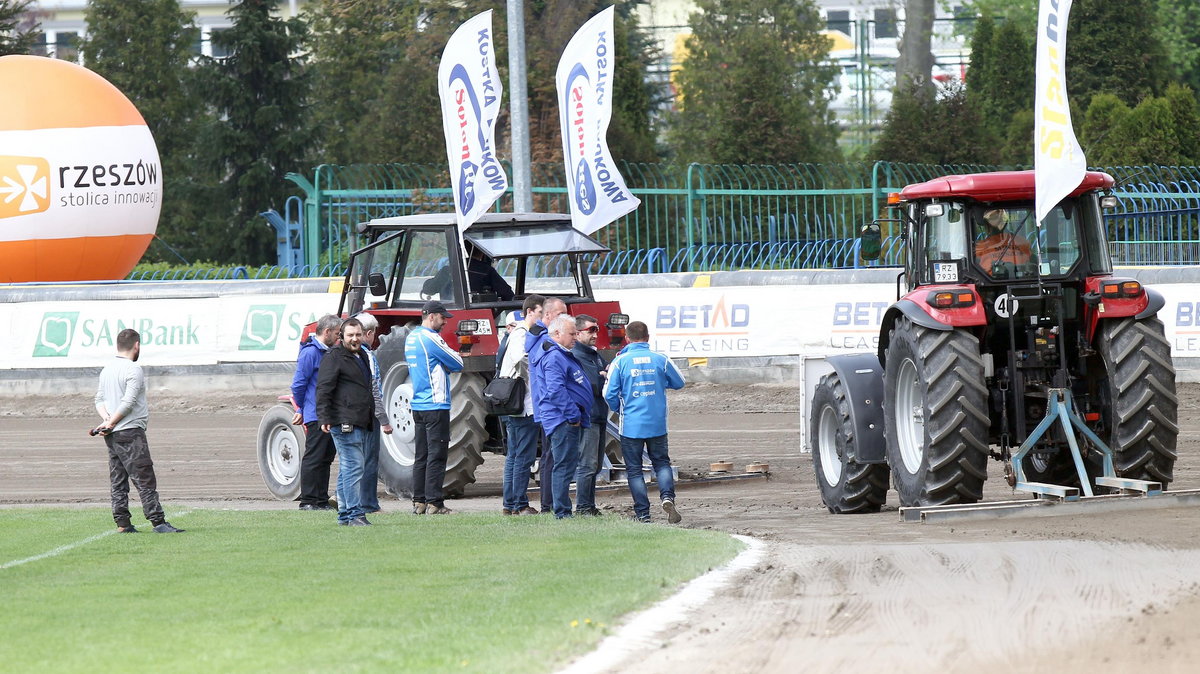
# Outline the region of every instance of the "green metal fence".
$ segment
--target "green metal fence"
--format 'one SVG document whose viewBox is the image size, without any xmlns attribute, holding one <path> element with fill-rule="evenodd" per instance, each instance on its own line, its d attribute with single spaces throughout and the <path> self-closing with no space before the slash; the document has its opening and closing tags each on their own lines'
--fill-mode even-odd
<svg viewBox="0 0 1200 674">
<path fill-rule="evenodd" d="M 949 174 L 991 171 L 1002 167 L 979 165 L 928 165 L 878 162 L 872 163 L 768 165 L 690 165 L 622 163 L 621 170 L 632 192 L 643 201 L 638 209 L 599 231 L 596 236 L 614 252 L 593 261 L 593 273 L 632 273 L 742 269 L 851 267 L 857 264 L 857 233 L 860 226 L 876 217 L 887 194 L 910 184 Z M 349 250 L 362 241 L 355 227 L 371 218 L 452 210 L 448 173 L 443 166 L 396 165 L 318 166 L 312 179 L 296 175 L 288 176 L 305 191 L 303 211 L 306 267 L 344 263 Z M 1108 215 L 1113 252 L 1119 264 L 1196 264 L 1200 258 L 1197 219 L 1200 214 L 1200 167 L 1114 167 L 1105 169 L 1118 180 L 1119 209 Z M 539 212 L 566 212 L 567 187 L 561 165 L 536 164 L 532 167 L 534 207 Z M 893 231 L 882 263 L 898 263 L 902 249 Z M 511 191 L 496 204 L 495 211 L 511 211 Z"/>
</svg>

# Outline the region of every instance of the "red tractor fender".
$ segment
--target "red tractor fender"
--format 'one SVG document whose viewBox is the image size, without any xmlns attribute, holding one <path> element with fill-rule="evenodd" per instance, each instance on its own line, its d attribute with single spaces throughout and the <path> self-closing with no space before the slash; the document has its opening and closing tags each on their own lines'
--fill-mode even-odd
<svg viewBox="0 0 1200 674">
<path fill-rule="evenodd" d="M 981 299 L 973 286 L 967 285 L 939 285 L 920 287 L 910 292 L 887 309 L 881 322 L 877 355 L 881 364 L 886 363 L 886 353 L 890 338 L 890 332 L 895 321 L 901 316 L 905 316 L 918 325 L 931 329 L 947 331 L 957 328 L 983 326 L 987 324 L 987 318 Z M 939 308 L 930 304 L 930 295 L 939 293 L 951 293 L 957 295 L 970 294 L 972 298 L 969 304 L 961 301 L 958 306 Z"/>
<path fill-rule="evenodd" d="M 1157 291 L 1146 287 L 1129 278 L 1107 276 L 1087 277 L 1085 284 L 1084 318 L 1086 329 L 1086 337 L 1089 342 L 1093 341 L 1099 322 L 1104 320 L 1134 317 L 1137 321 L 1153 317 L 1165 304 L 1165 298 Z M 1116 285 L 1122 287 L 1130 283 L 1137 283 L 1137 293 L 1123 293 L 1118 297 L 1104 294 L 1103 287 Z M 1086 301 L 1088 297 L 1094 298 L 1092 302 Z M 1094 299 L 1099 298 L 1098 304 Z"/>
</svg>

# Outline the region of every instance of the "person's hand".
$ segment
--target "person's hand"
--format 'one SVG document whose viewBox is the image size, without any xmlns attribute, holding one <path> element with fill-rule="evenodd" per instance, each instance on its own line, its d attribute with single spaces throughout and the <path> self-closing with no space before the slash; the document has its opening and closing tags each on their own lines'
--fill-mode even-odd
<svg viewBox="0 0 1200 674">
<path fill-rule="evenodd" d="M 327 434 L 331 432 L 331 425 L 329 424 L 321 424 L 320 428 L 321 428 L 322 432 L 327 433 Z"/>
<path fill-rule="evenodd" d="M 393 430 L 392 426 L 386 424 L 381 426 L 381 431 L 386 434 L 390 434 L 394 431 Z"/>
<path fill-rule="evenodd" d="M 292 425 L 302 425 L 303 417 L 300 412 L 295 412 L 292 419 Z"/>
</svg>

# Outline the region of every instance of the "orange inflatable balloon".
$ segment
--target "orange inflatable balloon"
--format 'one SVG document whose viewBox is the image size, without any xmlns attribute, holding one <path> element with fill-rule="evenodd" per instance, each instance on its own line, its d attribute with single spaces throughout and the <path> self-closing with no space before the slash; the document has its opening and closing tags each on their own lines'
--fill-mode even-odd
<svg viewBox="0 0 1200 674">
<path fill-rule="evenodd" d="M 0 56 L 0 174 L 0 282 L 107 280 L 124 278 L 140 260 L 155 233 L 161 207 L 163 178 L 157 148 L 142 116 L 124 94 L 100 76 L 80 66 L 55 59 L 30 56 Z"/>
</svg>

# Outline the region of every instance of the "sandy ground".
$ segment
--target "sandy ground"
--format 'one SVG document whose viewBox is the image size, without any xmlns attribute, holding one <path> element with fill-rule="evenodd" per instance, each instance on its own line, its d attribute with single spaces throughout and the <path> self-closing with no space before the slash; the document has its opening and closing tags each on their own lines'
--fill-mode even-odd
<svg viewBox="0 0 1200 674">
<path fill-rule="evenodd" d="M 899 523 L 894 491 L 882 514 L 833 517 L 820 504 L 809 456 L 798 454 L 798 395 L 787 387 L 693 385 L 671 395 L 671 452 L 683 476 L 705 472 L 710 462 L 725 458 L 739 467 L 759 461 L 770 463 L 771 477 L 709 486 L 682 485 L 678 498 L 685 526 L 752 535 L 767 542 L 765 560 L 668 633 L 658 647 L 612 667 L 611 671 L 792 672 L 806 666 L 822 672 L 848 666 L 886 667 L 888 671 L 1090 672 L 1101 666 L 1120 671 L 1193 672 L 1200 646 L 1200 506 L 917 524 Z M 272 395 L 217 393 L 153 399 L 150 438 L 164 502 L 170 507 L 292 508 L 295 504 L 271 499 L 260 478 L 254 446 L 260 414 L 273 402 Z M 102 441 L 85 435 L 94 418 L 88 399 L 66 398 L 0 398 L 0 505 L 107 505 L 106 459 Z M 1200 488 L 1200 386 L 1181 385 L 1179 457 L 1173 489 Z M 451 506 L 462 511 L 498 511 L 502 460 L 489 454 L 474 486 Z M 631 512 L 626 491 L 602 492 L 599 500 L 610 517 Z M 1014 499 L 993 462 L 986 492 L 989 499 Z M 401 502 L 385 501 L 385 510 L 401 510 Z"/>
</svg>

